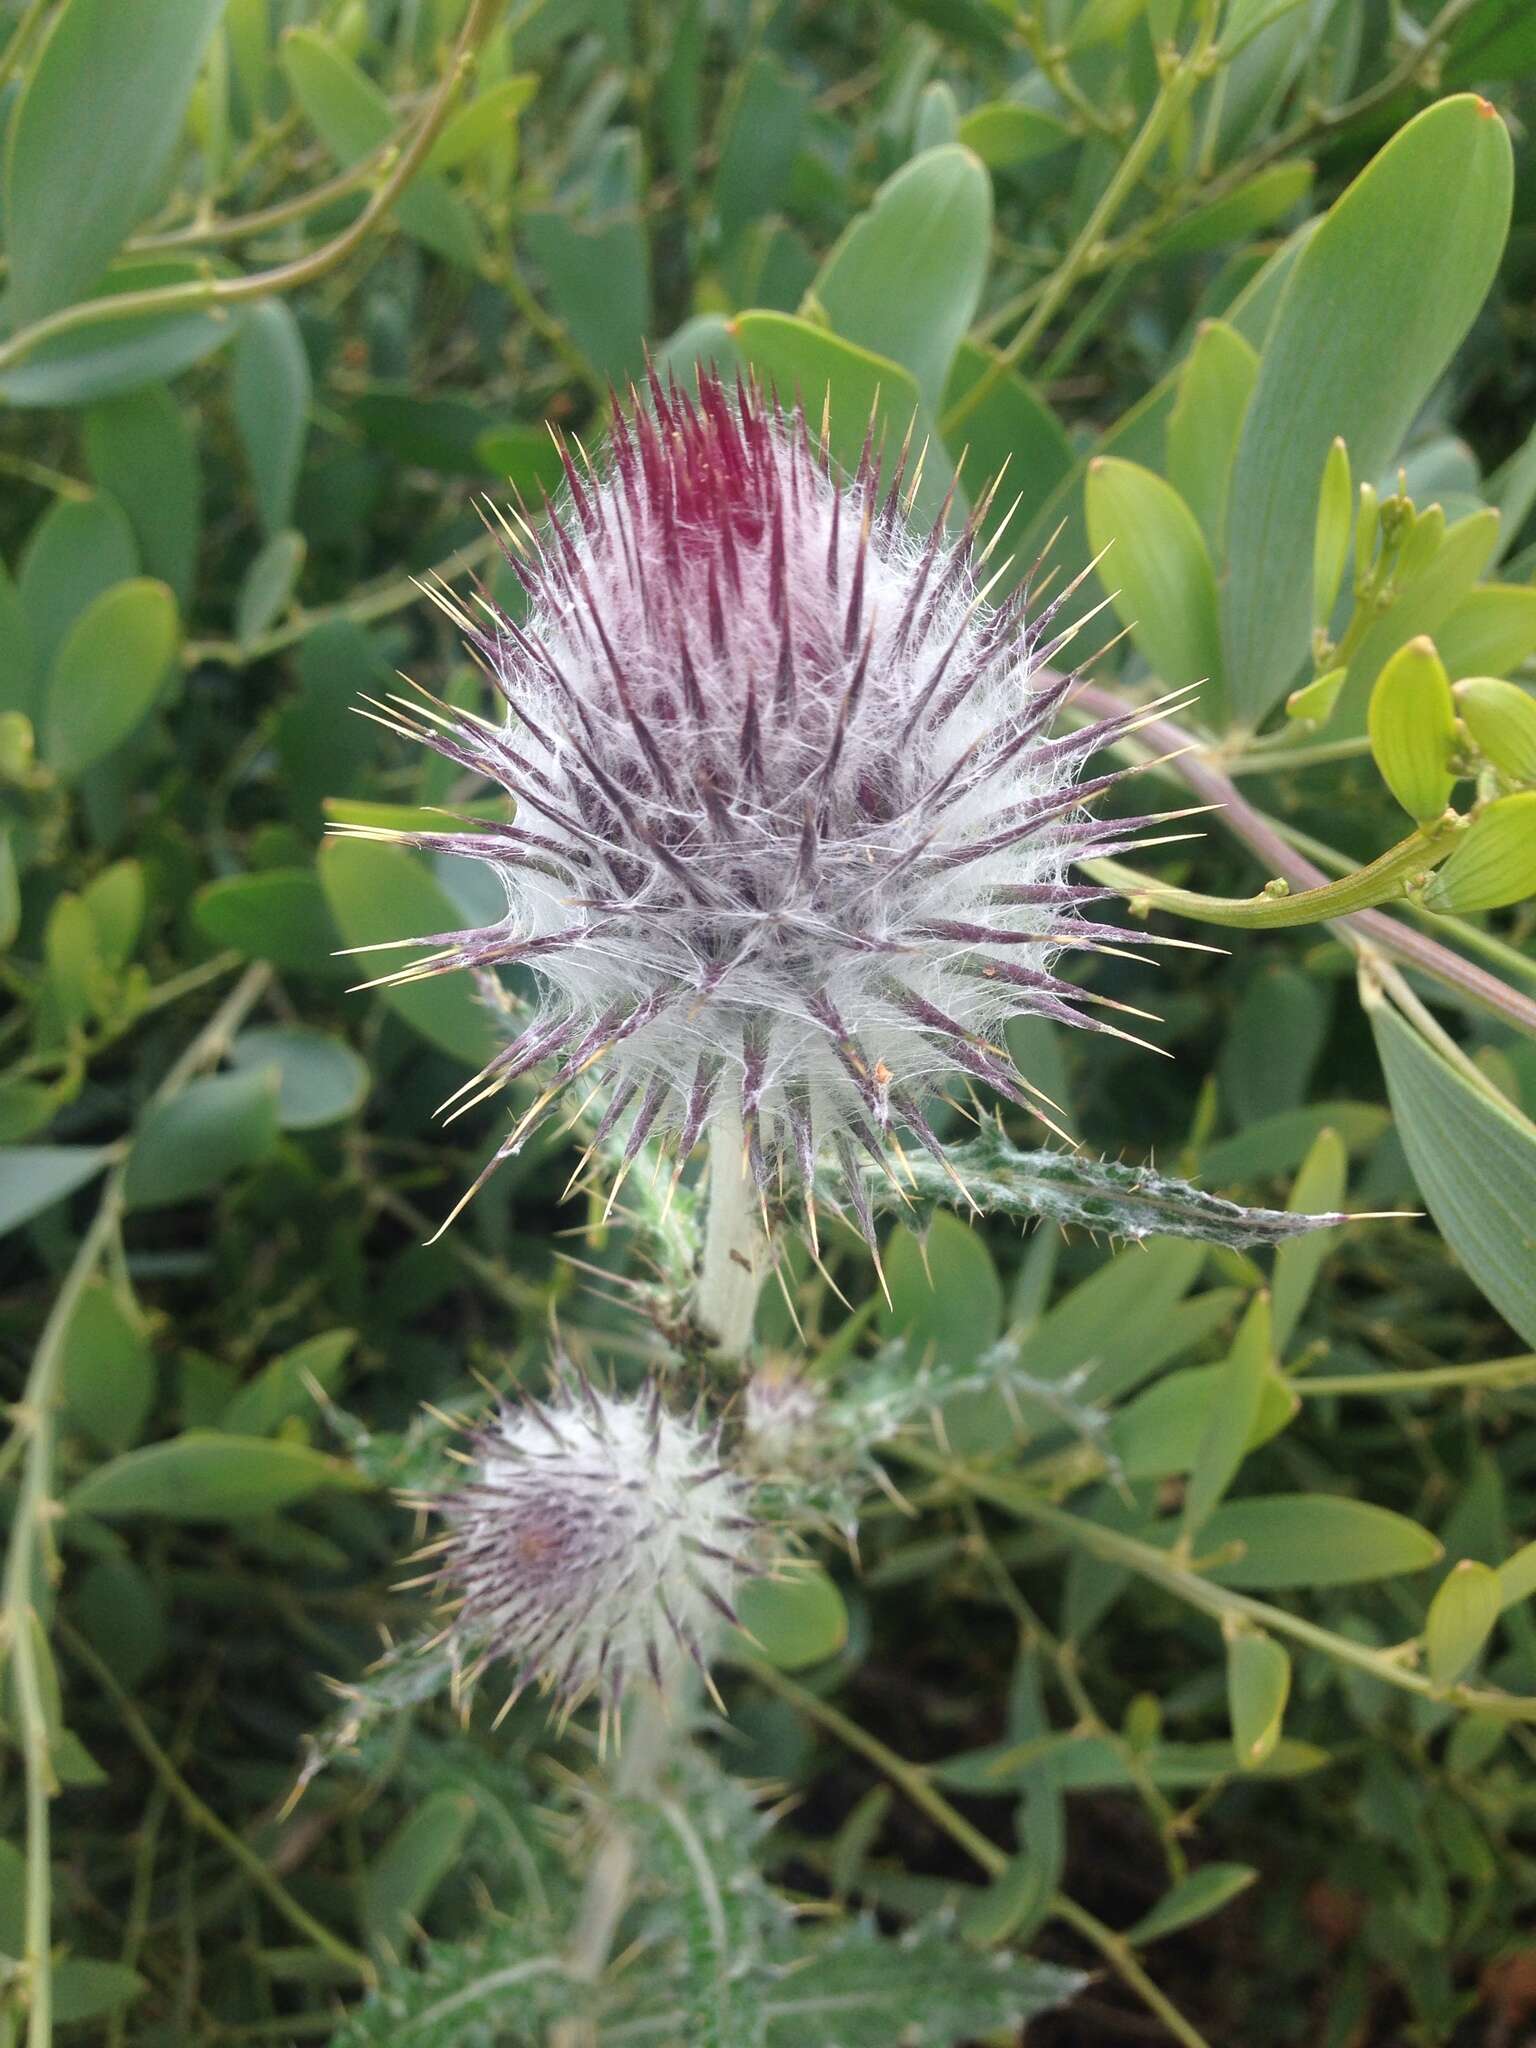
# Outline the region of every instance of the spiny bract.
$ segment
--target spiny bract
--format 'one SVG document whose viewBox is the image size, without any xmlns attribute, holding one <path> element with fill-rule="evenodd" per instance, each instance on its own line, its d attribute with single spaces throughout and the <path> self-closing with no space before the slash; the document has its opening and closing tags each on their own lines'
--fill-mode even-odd
<svg viewBox="0 0 1536 2048">
<path fill-rule="evenodd" d="M 869 443 L 853 477 L 841 478 L 801 412 L 705 375 L 695 401 L 652 377 L 648 409 L 615 418 L 609 462 L 583 476 L 565 450 L 566 494 L 537 535 L 524 521 L 508 555 L 528 595 L 521 622 L 482 597 L 478 624 L 444 594 L 506 704 L 495 723 L 430 699 L 381 707 L 390 722 L 516 800 L 516 821 L 385 837 L 486 862 L 506 887 L 504 919 L 413 941 L 437 950 L 389 981 L 526 962 L 544 997 L 528 1025 L 460 1092 L 462 1109 L 547 1062 L 553 1077 L 485 1170 L 519 1147 L 569 1085 L 602 1064 L 599 1143 L 627 1117 L 626 1162 L 653 1134 L 686 1157 L 709 1119 L 737 1122 L 759 1188 L 786 1172 L 808 1183 L 822 1145 L 831 1146 L 866 1236 L 871 1225 L 856 1166 L 860 1150 L 880 1158 L 893 1123 L 937 1153 L 923 1098 L 957 1072 L 1034 1107 L 997 1039 L 1008 1016 L 1024 1012 L 1102 1030 L 1079 1006 L 1095 999 L 1051 971 L 1060 948 L 1105 946 L 1124 935 L 1082 919 L 1080 905 L 1108 893 L 1067 882 L 1074 857 L 1118 850 L 1147 820 L 1090 821 L 1082 802 L 1117 778 L 1074 779 L 1086 758 L 1135 724 L 1138 714 L 1050 737 L 1072 682 L 1044 666 L 1071 633 L 1049 634 L 1057 603 L 1029 618 L 1022 592 L 994 611 L 980 586 L 979 511 L 957 536 L 940 516 L 925 540 L 909 533 L 905 453 L 887 481 Z"/>
<path fill-rule="evenodd" d="M 648 1673 L 658 1686 L 683 1654 L 705 1667 L 709 1638 L 734 1615 L 730 1597 L 740 1576 L 761 1569 L 744 1554 L 755 1525 L 744 1511 L 746 1487 L 720 1463 L 718 1436 L 665 1409 L 657 1386 L 634 1398 L 601 1392 L 583 1381 L 562 1390 L 557 1403 L 504 1406 L 476 1437 L 471 1449 L 472 1479 L 454 1495 L 431 1504 L 450 1526 L 441 1579 L 457 1598 L 453 1633 L 480 1667 L 503 1657 L 516 1667 L 515 1693 L 536 1678 L 566 1707 L 594 1693 L 616 1706 L 628 1681 Z"/>
</svg>

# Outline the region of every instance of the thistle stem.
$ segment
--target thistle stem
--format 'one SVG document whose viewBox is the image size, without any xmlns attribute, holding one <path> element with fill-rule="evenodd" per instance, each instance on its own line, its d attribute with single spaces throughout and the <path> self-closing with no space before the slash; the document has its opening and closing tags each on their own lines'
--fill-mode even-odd
<svg viewBox="0 0 1536 2048">
<path fill-rule="evenodd" d="M 709 1129 L 708 1188 L 704 1249 L 694 1303 L 698 1320 L 713 1337 L 717 1351 L 726 1357 L 739 1358 L 749 1346 L 758 1291 L 767 1244 L 754 1206 L 754 1188 L 746 1170 L 742 1126 L 737 1111 L 725 1107 Z"/>
<path fill-rule="evenodd" d="M 568 1968 L 571 1976 L 584 1984 L 596 1984 L 607 1965 L 618 1927 L 631 1893 L 637 1858 L 634 1831 L 620 1815 L 611 1812 L 590 1864 L 571 1939 Z M 624 1730 L 622 1749 L 612 1773 L 611 1788 L 614 1800 L 654 1798 L 658 1777 L 687 1696 L 669 1701 L 658 1692 L 643 1686 Z M 552 2032 L 550 2048 L 595 2048 L 595 2034 L 584 2020 L 560 2021 Z"/>
</svg>

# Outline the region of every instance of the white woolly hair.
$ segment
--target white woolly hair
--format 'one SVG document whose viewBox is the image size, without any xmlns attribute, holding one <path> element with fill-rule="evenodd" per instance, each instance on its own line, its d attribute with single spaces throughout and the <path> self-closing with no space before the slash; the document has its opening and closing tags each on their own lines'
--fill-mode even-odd
<svg viewBox="0 0 1536 2048">
<path fill-rule="evenodd" d="M 887 481 L 870 447 L 852 477 L 839 476 L 800 412 L 705 376 L 695 401 L 652 380 L 649 408 L 616 419 L 608 462 L 582 476 L 566 452 L 566 494 L 540 531 L 506 529 L 529 603 L 520 623 L 482 597 L 483 624 L 442 598 L 478 650 L 505 707 L 495 722 L 425 699 L 382 707 L 386 720 L 514 797 L 517 823 L 386 836 L 486 862 L 503 882 L 507 914 L 496 924 L 411 941 L 436 950 L 389 980 L 526 962 L 544 993 L 533 1021 L 460 1092 L 460 1111 L 544 1063 L 552 1081 L 485 1170 L 519 1147 L 569 1084 L 599 1068 L 606 1096 L 599 1141 L 629 1116 L 626 1160 L 653 1134 L 686 1156 L 709 1118 L 737 1120 L 760 1189 L 786 1171 L 806 1181 L 829 1143 L 867 1235 L 858 1153 L 880 1157 L 893 1123 L 936 1151 L 923 1100 L 957 1073 L 1037 1108 L 997 1041 L 1006 1018 L 1023 1012 L 1108 1031 L 1080 1007 L 1099 1000 L 1052 971 L 1061 948 L 1111 946 L 1124 934 L 1082 918 L 1082 905 L 1109 892 L 1067 882 L 1076 856 L 1120 850 L 1148 820 L 1090 821 L 1082 802 L 1118 777 L 1076 783 L 1081 764 L 1145 713 L 1051 738 L 1051 723 L 1072 685 L 1045 666 L 1075 628 L 1047 637 L 1062 598 L 1031 619 L 1023 594 L 993 611 L 980 584 L 983 503 L 957 536 L 939 519 L 923 539 L 908 531 L 905 453 Z"/>
<path fill-rule="evenodd" d="M 731 1598 L 739 1578 L 762 1569 L 745 1552 L 756 1525 L 743 1511 L 745 1486 L 720 1463 L 718 1435 L 666 1410 L 657 1383 L 635 1398 L 606 1393 L 583 1381 L 564 1387 L 549 1407 L 525 1396 L 519 1406 L 503 1406 L 473 1441 L 470 1483 L 434 1506 L 451 1531 L 439 1577 L 457 1600 L 452 1632 L 476 1661 L 471 1677 L 495 1658 L 515 1665 L 513 1698 L 535 1680 L 566 1710 L 595 1693 L 611 1709 L 637 1677 L 664 1685 L 682 1657 L 692 1657 L 707 1674 L 708 1647 L 723 1622 L 735 1621 Z"/>
</svg>

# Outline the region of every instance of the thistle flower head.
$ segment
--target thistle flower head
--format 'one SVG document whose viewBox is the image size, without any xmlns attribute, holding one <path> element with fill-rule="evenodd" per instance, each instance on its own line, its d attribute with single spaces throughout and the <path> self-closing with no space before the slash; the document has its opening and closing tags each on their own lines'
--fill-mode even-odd
<svg viewBox="0 0 1536 2048">
<path fill-rule="evenodd" d="M 722 1620 L 734 1620 L 730 1597 L 740 1575 L 755 1568 L 743 1552 L 754 1525 L 744 1511 L 744 1486 L 720 1464 L 716 1438 L 664 1408 L 657 1386 L 639 1398 L 607 1394 L 581 1381 L 557 1404 L 503 1407 L 473 1443 L 473 1477 L 459 1492 L 436 1504 L 449 1526 L 450 1544 L 441 1577 L 459 1599 L 454 1632 L 482 1664 L 504 1658 L 516 1667 L 516 1691 L 535 1678 L 566 1707 L 593 1693 L 616 1706 L 628 1682 L 647 1673 L 659 1686 L 682 1655 L 705 1665 L 708 1642 Z"/>
<path fill-rule="evenodd" d="M 403 836 L 416 845 L 485 861 L 504 882 L 507 914 L 493 925 L 422 938 L 434 951 L 397 978 L 525 962 L 543 990 L 533 1021 L 461 1093 L 474 1101 L 543 1064 L 551 1083 L 496 1156 L 517 1149 L 567 1086 L 601 1066 L 601 1140 L 627 1117 L 626 1158 L 654 1134 L 686 1155 L 710 1118 L 738 1119 L 759 1187 L 785 1172 L 808 1180 L 823 1146 L 835 1152 L 866 1235 L 870 1224 L 855 1165 L 861 1149 L 879 1156 L 893 1123 L 936 1151 L 922 1102 L 946 1078 L 972 1077 L 1031 1109 L 1030 1096 L 996 1042 L 1007 1017 L 1025 1012 L 1095 1029 L 1083 990 L 1052 971 L 1061 948 L 1114 941 L 1117 928 L 1086 923 L 1081 904 L 1108 893 L 1068 883 L 1074 857 L 1117 850 L 1142 821 L 1090 822 L 1082 801 L 1115 777 L 1076 781 L 1081 764 L 1134 718 L 1051 737 L 1070 682 L 1045 666 L 1071 632 L 1051 633 L 1059 600 L 1031 617 L 1021 594 L 996 611 L 986 604 L 977 522 L 911 535 L 905 454 L 886 479 L 870 447 L 852 477 L 839 477 L 801 412 L 705 376 L 696 401 L 652 379 L 648 408 L 616 419 L 607 464 L 583 473 L 567 454 L 565 497 L 538 532 L 507 530 L 528 603 L 519 621 L 481 597 L 481 620 L 442 598 L 478 650 L 505 707 L 492 721 L 436 703 L 390 710 L 396 725 L 515 800 L 515 822 Z"/>
</svg>

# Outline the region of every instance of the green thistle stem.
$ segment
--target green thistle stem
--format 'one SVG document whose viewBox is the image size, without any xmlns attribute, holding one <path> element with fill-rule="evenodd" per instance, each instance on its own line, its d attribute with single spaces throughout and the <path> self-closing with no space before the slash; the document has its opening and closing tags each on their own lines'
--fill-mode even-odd
<svg viewBox="0 0 1536 2048">
<path fill-rule="evenodd" d="M 754 1205 L 754 1188 L 744 1164 L 742 1126 L 734 1108 L 723 1103 L 709 1133 L 708 1184 L 704 1248 L 695 1300 L 696 1317 L 714 1339 L 716 1349 L 726 1357 L 739 1358 L 750 1344 L 755 1307 L 767 1245 Z"/>
</svg>

